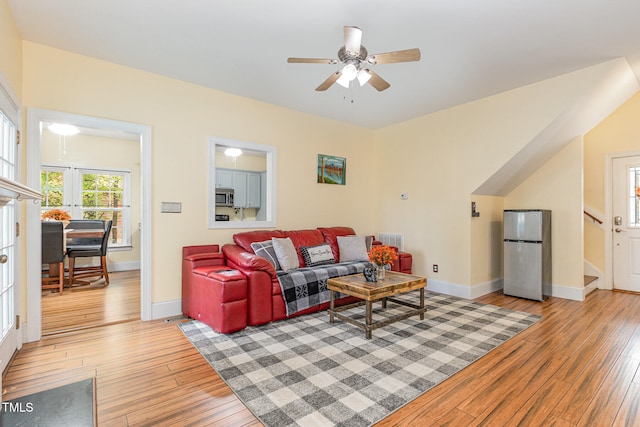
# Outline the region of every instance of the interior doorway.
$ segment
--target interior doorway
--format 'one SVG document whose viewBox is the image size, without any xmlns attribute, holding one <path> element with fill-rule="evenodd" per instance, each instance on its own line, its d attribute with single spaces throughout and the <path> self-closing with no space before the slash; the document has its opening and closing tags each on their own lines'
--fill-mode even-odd
<svg viewBox="0 0 640 427">
<path fill-rule="evenodd" d="M 134 137 L 139 142 L 140 156 L 140 221 L 138 226 L 140 233 L 140 316 L 141 320 L 151 320 L 151 273 L 150 269 L 151 249 L 149 234 L 151 227 L 151 195 L 150 191 L 151 171 L 151 130 L 149 126 L 54 111 L 49 110 L 29 109 L 27 113 L 27 183 L 35 188 L 40 188 L 40 173 L 43 126 L 48 123 L 64 123 L 106 134 L 112 137 L 119 135 L 128 138 Z M 27 256 L 27 341 L 38 341 L 42 335 L 42 298 L 40 288 L 40 270 L 39 259 Z M 40 218 L 41 210 L 39 205 L 27 206 L 27 247 L 38 254 L 41 246 L 40 235 Z"/>
</svg>

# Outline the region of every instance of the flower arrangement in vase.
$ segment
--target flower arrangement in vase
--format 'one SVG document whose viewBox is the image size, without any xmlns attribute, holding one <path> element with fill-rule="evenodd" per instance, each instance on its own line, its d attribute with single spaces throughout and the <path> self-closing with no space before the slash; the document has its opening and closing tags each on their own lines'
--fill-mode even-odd
<svg viewBox="0 0 640 427">
<path fill-rule="evenodd" d="M 41 218 L 46 221 L 51 221 L 49 220 L 58 221 L 62 221 L 65 227 L 71 219 L 71 217 L 69 213 L 65 211 L 60 209 L 55 208 L 47 211 L 43 212 Z"/>
<path fill-rule="evenodd" d="M 376 265 L 378 274 L 378 279 L 384 279 L 385 273 L 385 266 L 394 262 L 398 259 L 397 251 L 393 248 L 389 246 L 385 245 L 374 245 L 369 253 L 369 259 Z"/>
</svg>

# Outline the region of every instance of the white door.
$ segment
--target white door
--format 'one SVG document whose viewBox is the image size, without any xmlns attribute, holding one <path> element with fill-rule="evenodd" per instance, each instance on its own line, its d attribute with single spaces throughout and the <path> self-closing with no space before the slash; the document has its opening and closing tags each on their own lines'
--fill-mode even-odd
<svg viewBox="0 0 640 427">
<path fill-rule="evenodd" d="M 613 225 L 612 229 L 613 237 L 613 285 L 615 289 L 640 292 L 640 156 L 613 158 L 613 188 L 612 192 L 613 202 Z"/>
<path fill-rule="evenodd" d="M 13 354 L 18 347 L 18 340 L 15 322 L 15 267 L 17 254 L 15 249 L 16 241 L 16 229 L 15 200 L 12 200 L 0 209 L 0 330 L 1 334 L 0 343 L 0 373 L 4 370 Z M 16 126 L 0 109 L 0 176 L 15 181 L 16 137 Z"/>
</svg>

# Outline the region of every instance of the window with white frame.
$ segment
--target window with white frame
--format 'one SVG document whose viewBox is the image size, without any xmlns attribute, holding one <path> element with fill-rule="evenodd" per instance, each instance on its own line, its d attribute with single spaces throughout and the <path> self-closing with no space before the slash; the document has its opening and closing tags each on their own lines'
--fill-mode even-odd
<svg viewBox="0 0 640 427">
<path fill-rule="evenodd" d="M 43 195 L 43 200 L 41 204 L 42 213 L 51 209 L 61 209 L 71 214 L 71 199 L 72 195 L 70 173 L 71 167 L 47 166 L 41 166 L 41 191 Z"/>
<path fill-rule="evenodd" d="M 112 227 L 110 241 L 111 246 L 130 245 L 130 171 L 117 171 L 90 169 L 76 169 L 76 179 L 74 203 L 74 217 L 86 219 L 112 220 Z"/>
<path fill-rule="evenodd" d="M 130 171 L 65 167 L 43 165 L 41 169 L 41 186 L 45 199 L 43 206 L 43 211 L 54 208 L 58 208 L 69 212 L 74 219 L 83 219 L 112 220 L 112 227 L 109 242 L 109 248 L 131 246 L 131 192 Z"/>
</svg>

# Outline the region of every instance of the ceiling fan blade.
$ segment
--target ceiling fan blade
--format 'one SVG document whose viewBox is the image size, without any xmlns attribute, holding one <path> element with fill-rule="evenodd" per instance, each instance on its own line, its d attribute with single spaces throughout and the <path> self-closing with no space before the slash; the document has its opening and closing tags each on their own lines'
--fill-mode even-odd
<svg viewBox="0 0 640 427">
<path fill-rule="evenodd" d="M 352 26 L 345 26 L 344 31 L 345 49 L 348 55 L 354 56 L 358 56 L 360 53 L 362 37 L 362 31 L 360 28 Z"/>
<path fill-rule="evenodd" d="M 383 91 L 390 87 L 390 84 L 379 76 L 379 75 L 369 69 L 364 70 L 369 73 L 371 77 L 368 81 L 368 83 L 372 85 L 375 89 L 379 91 Z"/>
<path fill-rule="evenodd" d="M 419 61 L 421 57 L 420 49 L 415 48 L 411 49 L 404 50 L 385 53 L 370 55 L 367 59 L 367 61 L 372 64 L 383 64 L 403 62 L 408 62 Z"/>
<path fill-rule="evenodd" d="M 326 64 L 333 65 L 338 63 L 339 62 L 335 59 L 330 59 L 310 58 L 288 58 L 287 61 L 289 63 L 313 63 Z"/>
<path fill-rule="evenodd" d="M 338 71 L 334 73 L 315 89 L 317 91 L 325 91 L 337 81 L 341 74 L 341 70 Z"/>
</svg>

